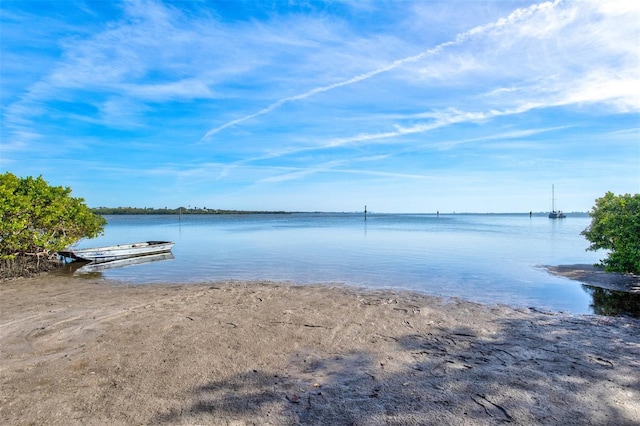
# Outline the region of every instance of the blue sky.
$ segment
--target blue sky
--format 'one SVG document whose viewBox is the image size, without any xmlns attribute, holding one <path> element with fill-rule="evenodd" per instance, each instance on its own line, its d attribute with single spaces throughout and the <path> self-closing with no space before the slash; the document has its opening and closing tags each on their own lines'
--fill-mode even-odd
<svg viewBox="0 0 640 426">
<path fill-rule="evenodd" d="M 591 0 L 543 2 L 519 1 L 125 1 L 4 1 L 0 4 L 1 94 L 0 172 L 9 171 L 20 176 L 41 175 L 53 185 L 69 186 L 91 206 L 194 207 L 259 210 L 350 211 L 411 212 L 521 212 L 550 210 L 552 183 L 556 190 L 556 207 L 568 211 L 587 211 L 604 192 L 640 193 L 640 2 Z"/>
</svg>

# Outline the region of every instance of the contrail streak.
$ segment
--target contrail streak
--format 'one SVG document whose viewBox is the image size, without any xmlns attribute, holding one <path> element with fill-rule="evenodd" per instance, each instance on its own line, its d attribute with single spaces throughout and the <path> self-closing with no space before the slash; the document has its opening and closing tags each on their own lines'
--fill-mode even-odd
<svg viewBox="0 0 640 426">
<path fill-rule="evenodd" d="M 228 122 L 207 132 L 200 140 L 202 142 L 219 132 L 225 129 L 262 115 L 267 114 L 285 104 L 288 103 L 308 98 L 317 94 L 326 92 L 371 78 L 375 76 L 395 69 L 405 64 L 419 61 L 424 58 L 435 54 L 451 46 L 460 44 L 470 37 L 475 36 L 490 31 L 491 29 L 503 27 L 516 21 L 522 20 L 540 10 L 554 7 L 562 0 L 556 0 L 553 2 L 548 2 L 532 5 L 526 8 L 517 9 L 510 14 L 507 18 L 502 18 L 495 22 L 481 26 L 475 27 L 468 31 L 457 35 L 454 40 L 446 42 L 416 55 L 396 60 L 388 65 L 354 77 L 348 80 L 333 84 L 316 88 L 301 94 L 289 97 L 283 98 L 254 113 Z"/>
<path fill-rule="evenodd" d="M 286 103 L 304 99 L 320 93 L 326 92 L 341 87 L 353 84 L 370 78 L 377 75 L 394 69 L 406 63 L 417 61 L 428 55 L 435 53 L 447 46 L 453 44 L 453 42 L 447 42 L 427 51 L 414 56 L 397 60 L 386 66 L 357 76 L 345 81 L 326 86 L 315 88 L 305 93 L 281 99 L 276 102 L 257 112 L 231 121 L 224 124 L 207 132 L 202 139 L 206 139 L 222 130 L 251 119 L 268 113 L 276 109 Z"/>
</svg>

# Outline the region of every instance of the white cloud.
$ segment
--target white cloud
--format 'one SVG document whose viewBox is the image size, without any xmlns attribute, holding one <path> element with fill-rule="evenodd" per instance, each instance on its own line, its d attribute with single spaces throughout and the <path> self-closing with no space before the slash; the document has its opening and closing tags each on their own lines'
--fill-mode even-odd
<svg viewBox="0 0 640 426">
<path fill-rule="evenodd" d="M 537 4 L 515 10 L 511 14 L 492 23 L 478 26 L 459 34 L 453 39 L 414 55 L 395 60 L 380 67 L 333 84 L 319 86 L 296 95 L 284 97 L 253 113 L 236 118 L 210 130 L 202 139 L 206 140 L 225 129 L 273 112 L 287 104 L 304 100 L 321 94 L 364 82 L 386 73 L 394 72 L 387 81 L 391 84 L 402 79 L 408 82 L 413 80 L 416 88 L 439 84 L 468 86 L 467 102 L 474 95 L 473 100 L 481 104 L 480 94 L 493 84 L 500 84 L 506 79 L 513 82 L 509 87 L 497 86 L 491 88 L 488 110 L 454 117 L 444 110 L 448 121 L 398 128 L 396 132 L 366 133 L 334 140 L 327 145 L 340 145 L 424 131 L 449 124 L 480 120 L 502 115 L 528 111 L 532 107 L 538 108 L 587 103 L 602 103 L 622 112 L 640 111 L 637 77 L 638 69 L 638 49 L 631 40 L 638 40 L 639 28 L 617 9 L 605 16 L 600 15 L 607 7 L 597 8 L 601 2 L 590 3 L 554 1 Z M 466 99 L 451 97 L 450 108 L 460 108 Z"/>
</svg>

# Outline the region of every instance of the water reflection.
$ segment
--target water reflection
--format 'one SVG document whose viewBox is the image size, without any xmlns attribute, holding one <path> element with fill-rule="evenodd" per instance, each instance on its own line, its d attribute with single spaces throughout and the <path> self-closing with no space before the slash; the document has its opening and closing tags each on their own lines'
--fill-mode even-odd
<svg viewBox="0 0 640 426">
<path fill-rule="evenodd" d="M 77 261 L 66 264 L 62 267 L 62 272 L 66 274 L 71 274 L 75 276 L 81 276 L 87 278 L 95 278 L 102 277 L 102 271 L 110 269 L 121 268 L 143 265 L 149 263 L 176 259 L 172 253 L 160 253 L 149 255 L 98 263 Z"/>
<path fill-rule="evenodd" d="M 640 318 L 640 293 L 633 293 L 608 289 L 587 285 L 581 285 L 584 291 L 591 295 L 592 299 L 591 306 L 595 314 L 607 316 L 628 316 L 636 318 Z"/>
</svg>

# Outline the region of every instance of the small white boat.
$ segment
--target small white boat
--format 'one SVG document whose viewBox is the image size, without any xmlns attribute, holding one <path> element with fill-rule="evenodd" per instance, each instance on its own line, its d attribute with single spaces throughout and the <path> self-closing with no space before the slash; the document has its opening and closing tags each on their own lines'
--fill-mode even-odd
<svg viewBox="0 0 640 426">
<path fill-rule="evenodd" d="M 91 261 L 97 263 L 107 262 L 138 257 L 170 252 L 174 244 L 173 242 L 161 241 L 149 241 L 130 244 L 80 249 L 69 249 L 58 252 L 60 256 L 77 260 Z"/>
</svg>

